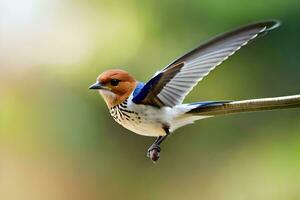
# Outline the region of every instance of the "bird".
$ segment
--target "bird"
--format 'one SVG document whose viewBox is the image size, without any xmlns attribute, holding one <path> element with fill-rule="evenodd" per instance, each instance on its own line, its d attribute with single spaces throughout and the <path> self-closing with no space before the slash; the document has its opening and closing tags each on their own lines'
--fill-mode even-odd
<svg viewBox="0 0 300 200">
<path fill-rule="evenodd" d="M 156 139 L 147 151 L 147 155 L 154 163 L 160 158 L 161 148 L 161 143 L 173 132 L 179 128 L 187 125 L 199 120 L 221 115 L 254 111 L 293 108 L 300 107 L 300 95 L 244 100 L 233 101 L 229 100 L 212 101 L 188 103 L 183 103 L 184 98 L 197 84 L 215 68 L 241 48 L 255 39 L 278 27 L 281 23 L 276 20 L 267 20 L 249 24 L 219 35 L 198 46 L 175 60 L 159 71 L 149 80 L 144 83 L 137 80 L 127 71 L 120 69 L 114 69 L 106 70 L 97 77 L 96 82 L 89 87 L 88 89 L 97 90 L 103 98 L 114 120 L 127 129 L 137 134 L 145 136 L 155 137 Z"/>
</svg>

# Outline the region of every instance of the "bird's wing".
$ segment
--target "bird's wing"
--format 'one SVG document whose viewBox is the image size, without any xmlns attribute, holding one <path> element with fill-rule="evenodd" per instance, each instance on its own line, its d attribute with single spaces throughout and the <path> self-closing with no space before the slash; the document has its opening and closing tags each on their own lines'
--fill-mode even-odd
<svg viewBox="0 0 300 200">
<path fill-rule="evenodd" d="M 197 83 L 205 77 L 212 70 L 219 65 L 230 56 L 251 40 L 264 33 L 279 26 L 279 22 L 275 21 L 265 21 L 248 25 L 220 35 L 203 44 L 174 61 L 160 71 L 149 81 L 145 85 L 133 99 L 134 102 L 138 104 L 144 104 L 159 107 L 167 106 L 172 107 L 181 103 L 185 97 Z"/>
</svg>

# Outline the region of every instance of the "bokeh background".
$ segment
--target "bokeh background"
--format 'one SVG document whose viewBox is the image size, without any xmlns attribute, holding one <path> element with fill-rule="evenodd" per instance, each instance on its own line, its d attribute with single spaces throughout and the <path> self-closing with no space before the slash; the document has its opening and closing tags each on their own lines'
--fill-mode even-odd
<svg viewBox="0 0 300 200">
<path fill-rule="evenodd" d="M 0 0 L 0 200 L 31 200 L 134 199 L 156 200 L 165 199 L 271 200 L 300 200 L 300 109 L 234 115 L 208 119 L 178 130 L 162 145 L 162 157 L 158 164 L 153 164 L 146 156 L 146 150 L 154 139 L 135 135 L 116 124 L 109 115 L 103 101 L 97 93 L 87 89 L 95 80 L 98 74 L 109 68 L 120 68 L 130 71 L 138 80 L 146 80 L 171 61 L 210 37 L 240 25 L 263 19 L 280 19 L 283 23 L 280 28 L 248 45 L 215 70 L 197 86 L 187 98 L 185 102 L 226 99 L 233 100 L 299 94 L 300 60 L 299 48 L 300 38 L 300 0 L 253 0 L 249 1 L 229 0 L 158 1 L 152 0 L 137 1 L 131 0 L 122 1 L 94 0 L 90 1 L 76 0 Z"/>
</svg>

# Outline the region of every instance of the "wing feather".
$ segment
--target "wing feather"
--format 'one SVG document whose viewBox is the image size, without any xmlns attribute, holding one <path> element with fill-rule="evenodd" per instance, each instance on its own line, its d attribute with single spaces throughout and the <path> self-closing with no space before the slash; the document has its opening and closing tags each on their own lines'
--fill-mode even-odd
<svg viewBox="0 0 300 200">
<path fill-rule="evenodd" d="M 153 77 L 141 90 L 140 94 L 136 95 L 132 100 L 136 103 L 151 105 L 159 107 L 166 106 L 172 107 L 176 105 L 181 104 L 185 97 L 199 81 L 201 81 L 212 70 L 250 41 L 266 32 L 279 26 L 278 21 L 268 21 L 251 24 L 218 36 L 194 49 L 171 63 L 164 68 Z"/>
</svg>

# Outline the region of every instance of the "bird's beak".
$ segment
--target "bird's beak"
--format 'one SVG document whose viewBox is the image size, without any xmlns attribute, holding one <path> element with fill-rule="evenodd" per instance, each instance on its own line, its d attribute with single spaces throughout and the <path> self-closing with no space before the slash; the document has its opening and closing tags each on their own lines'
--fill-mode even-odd
<svg viewBox="0 0 300 200">
<path fill-rule="evenodd" d="M 89 87 L 89 89 L 98 90 L 102 89 L 106 90 L 110 90 L 111 89 L 107 87 L 98 82 L 97 82 L 93 84 Z"/>
</svg>

